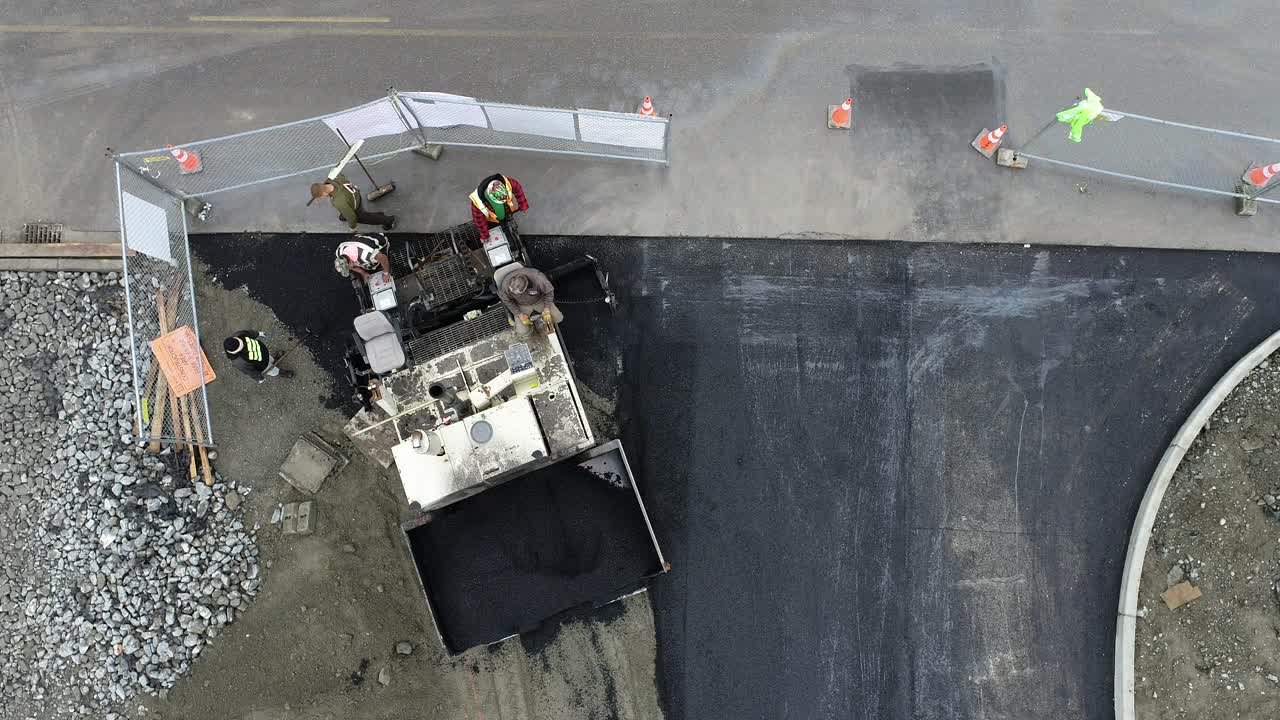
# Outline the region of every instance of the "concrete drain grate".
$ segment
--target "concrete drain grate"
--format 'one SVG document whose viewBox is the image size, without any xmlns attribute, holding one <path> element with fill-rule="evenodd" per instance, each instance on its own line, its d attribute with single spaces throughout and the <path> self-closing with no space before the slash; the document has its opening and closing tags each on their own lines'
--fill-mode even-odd
<svg viewBox="0 0 1280 720">
<path fill-rule="evenodd" d="M 25 223 L 23 227 L 23 242 L 31 244 L 40 244 L 61 243 L 63 239 L 63 223 Z"/>
</svg>

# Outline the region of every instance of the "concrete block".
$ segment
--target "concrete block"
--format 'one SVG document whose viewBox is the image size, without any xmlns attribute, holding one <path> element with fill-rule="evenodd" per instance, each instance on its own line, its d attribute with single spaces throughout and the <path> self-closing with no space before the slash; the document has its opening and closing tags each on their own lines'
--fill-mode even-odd
<svg viewBox="0 0 1280 720">
<path fill-rule="evenodd" d="M 999 142 L 992 146 L 990 150 L 984 150 L 979 142 L 991 131 L 984 127 L 971 143 L 972 147 L 986 158 L 991 159 L 994 155 L 1000 144 Z"/>
<path fill-rule="evenodd" d="M 293 502 L 283 505 L 281 518 L 283 535 L 301 535 L 310 534 L 314 528 L 313 500 L 302 502 Z"/>
<path fill-rule="evenodd" d="M 313 501 L 306 501 L 298 504 L 295 530 L 297 534 L 309 534 L 313 528 L 313 515 L 312 511 L 313 505 Z"/>
<path fill-rule="evenodd" d="M 298 502 L 294 502 L 283 505 L 281 518 L 282 528 L 282 533 L 286 535 L 296 534 L 297 522 Z"/>
<path fill-rule="evenodd" d="M 347 459 L 339 454 L 327 443 L 313 433 L 307 433 L 296 442 L 279 470 L 279 476 L 301 491 L 314 494 L 318 491 L 326 478 L 334 471 L 346 465 Z"/>
<path fill-rule="evenodd" d="M 1244 190 L 1243 186 L 1237 184 L 1236 192 L 1242 194 L 1236 198 L 1236 216 L 1249 217 L 1257 214 L 1258 207 L 1256 197 L 1248 194 Z"/>
<path fill-rule="evenodd" d="M 846 122 L 842 124 L 837 124 L 832 121 L 832 113 L 840 107 L 840 105 L 828 105 L 827 122 L 827 127 L 831 129 L 851 129 L 853 113 L 851 111 Z"/>
<path fill-rule="evenodd" d="M 443 152 L 443 145 L 427 143 L 412 150 L 413 153 L 432 160 L 438 160 Z"/>
<path fill-rule="evenodd" d="M 188 197 L 183 202 L 183 207 L 186 212 L 193 217 L 202 222 L 207 222 L 214 206 L 197 197 Z"/>
<path fill-rule="evenodd" d="M 1027 159 L 1011 149 L 1000 147 L 996 155 L 996 161 L 999 166 L 1017 169 L 1025 169 L 1028 163 Z"/>
</svg>

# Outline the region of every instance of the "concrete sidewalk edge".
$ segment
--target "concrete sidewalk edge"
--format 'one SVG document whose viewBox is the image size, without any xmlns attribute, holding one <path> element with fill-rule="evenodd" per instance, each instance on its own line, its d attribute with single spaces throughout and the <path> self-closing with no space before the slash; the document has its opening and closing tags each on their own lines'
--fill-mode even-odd
<svg viewBox="0 0 1280 720">
<path fill-rule="evenodd" d="M 1245 355 L 1223 375 L 1195 408 L 1167 448 L 1156 468 L 1139 507 L 1129 541 L 1122 578 L 1115 646 L 1114 694 L 1116 720 L 1135 720 L 1135 647 L 1138 612 L 1138 594 L 1143 568 L 1143 562 L 1153 526 L 1165 493 L 1183 457 L 1215 411 L 1241 381 L 1280 346 L 1280 331 L 1277 331 Z"/>
</svg>

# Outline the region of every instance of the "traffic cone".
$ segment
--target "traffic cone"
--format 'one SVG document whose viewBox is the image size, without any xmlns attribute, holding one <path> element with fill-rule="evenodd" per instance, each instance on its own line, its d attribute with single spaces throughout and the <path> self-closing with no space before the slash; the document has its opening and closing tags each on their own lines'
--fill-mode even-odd
<svg viewBox="0 0 1280 720">
<path fill-rule="evenodd" d="M 851 128 L 851 122 L 852 98 L 846 98 L 841 105 L 833 105 L 829 106 L 827 128 L 836 129 L 847 129 Z"/>
<path fill-rule="evenodd" d="M 994 155 L 1002 141 L 1003 136 L 1007 130 L 1007 125 L 1001 125 L 998 129 L 988 131 L 986 127 L 981 131 L 971 144 L 973 148 L 989 159 Z"/>
<path fill-rule="evenodd" d="M 188 151 L 181 148 L 176 148 L 172 145 L 166 145 L 172 155 L 179 164 L 180 168 L 180 174 L 189 174 L 199 172 L 203 169 L 200 158 L 198 154 L 192 151 Z"/>
<path fill-rule="evenodd" d="M 656 111 L 649 96 L 645 96 L 637 111 L 637 113 L 643 116 L 650 117 L 656 116 Z"/>
<path fill-rule="evenodd" d="M 1266 185 L 1278 174 L 1280 174 L 1280 163 L 1276 163 L 1268 166 L 1250 169 L 1243 177 L 1243 180 L 1256 188 L 1260 188 Z"/>
</svg>

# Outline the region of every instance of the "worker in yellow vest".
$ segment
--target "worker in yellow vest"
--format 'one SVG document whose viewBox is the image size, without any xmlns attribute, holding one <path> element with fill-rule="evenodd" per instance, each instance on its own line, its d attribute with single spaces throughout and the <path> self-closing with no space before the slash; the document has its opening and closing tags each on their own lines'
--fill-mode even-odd
<svg viewBox="0 0 1280 720">
<path fill-rule="evenodd" d="M 499 173 L 486 177 L 470 195 L 473 222 L 479 231 L 481 244 L 489 239 L 490 229 L 508 221 L 514 214 L 528 209 L 528 203 L 521 185 L 515 180 Z"/>
<path fill-rule="evenodd" d="M 267 377 L 291 378 L 294 374 L 288 370 L 283 371 L 276 365 L 276 361 L 263 341 L 265 333 L 252 330 L 243 330 L 224 340 L 224 353 L 233 366 L 260 383 L 264 382 Z"/>
</svg>

